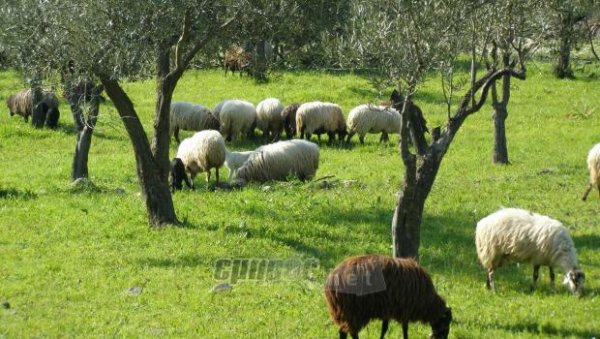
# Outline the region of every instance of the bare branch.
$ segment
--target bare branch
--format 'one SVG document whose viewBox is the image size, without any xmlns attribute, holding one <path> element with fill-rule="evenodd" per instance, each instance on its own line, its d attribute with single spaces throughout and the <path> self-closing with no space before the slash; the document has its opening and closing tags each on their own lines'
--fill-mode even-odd
<svg viewBox="0 0 600 339">
<path fill-rule="evenodd" d="M 191 15 L 189 9 L 185 13 L 181 36 L 180 37 L 176 45 L 175 52 L 175 62 L 176 68 L 184 68 L 182 64 L 182 54 L 183 44 L 189 40 L 189 36 L 191 29 L 190 25 L 191 23 Z"/>
</svg>

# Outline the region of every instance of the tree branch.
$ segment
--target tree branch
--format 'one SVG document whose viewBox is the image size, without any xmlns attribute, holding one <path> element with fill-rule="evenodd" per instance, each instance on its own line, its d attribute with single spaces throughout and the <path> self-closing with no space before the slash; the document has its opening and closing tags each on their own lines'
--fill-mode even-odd
<svg viewBox="0 0 600 339">
<path fill-rule="evenodd" d="M 191 21 L 190 15 L 190 11 L 186 10 L 184 17 L 184 20 L 181 35 L 176 45 L 175 52 L 175 61 L 176 69 L 183 68 L 182 61 L 182 54 L 183 44 L 189 40 L 189 36 L 191 29 L 190 25 Z"/>
</svg>

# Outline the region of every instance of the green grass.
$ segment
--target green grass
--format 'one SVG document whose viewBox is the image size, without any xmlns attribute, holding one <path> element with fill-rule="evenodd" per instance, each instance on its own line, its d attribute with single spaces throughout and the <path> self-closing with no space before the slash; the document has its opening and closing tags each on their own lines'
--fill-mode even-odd
<svg viewBox="0 0 600 339">
<path fill-rule="evenodd" d="M 389 145 L 377 144 L 378 136 L 368 135 L 366 145 L 346 149 L 322 145 L 318 177 L 332 175 L 328 185 L 295 182 L 252 185 L 241 190 L 228 191 L 207 189 L 202 175 L 196 179 L 197 190 L 175 194 L 175 208 L 186 227 L 149 230 L 137 181 L 133 151 L 123 127 L 111 103 L 103 104 L 88 163 L 92 181 L 102 189 L 74 190 L 69 181 L 75 137 L 68 107 L 63 100 L 61 126 L 57 131 L 33 129 L 19 118 L 0 113 L 0 298 L 11 304 L 9 309 L 0 308 L 0 337 L 234 337 L 337 337 L 337 329 L 330 323 L 321 289 L 325 275 L 339 262 L 348 256 L 369 253 L 390 254 L 390 222 L 403 171 L 394 135 Z M 491 165 L 492 126 L 490 105 L 468 119 L 448 151 L 425 208 L 420 260 L 433 276 L 437 289 L 454 309 L 455 321 L 450 329 L 452 338 L 599 337 L 600 255 L 598 251 L 600 202 L 594 192 L 586 204 L 579 200 L 588 179 L 584 158 L 592 145 L 600 141 L 600 99 L 597 80 L 589 75 L 600 72 L 593 64 L 578 70 L 578 80 L 553 80 L 547 64 L 530 65 L 528 81 L 514 81 L 507 125 L 510 166 Z M 496 275 L 497 294 L 484 289 L 484 273 L 476 257 L 473 238 L 476 221 L 502 206 L 517 206 L 552 216 L 567 225 L 578 249 L 581 265 L 587 276 L 587 295 L 580 300 L 569 295 L 563 286 L 550 291 L 547 270 L 543 269 L 539 289 L 529 292 L 531 269 L 528 265 L 503 267 Z M 279 97 L 285 104 L 294 101 L 327 100 L 339 103 L 346 112 L 359 103 L 381 101 L 366 79 L 351 74 L 335 75 L 312 72 L 275 73 L 268 84 L 258 85 L 246 78 L 223 76 L 223 71 L 191 71 L 179 83 L 174 98 L 212 106 L 224 98 L 243 98 L 256 103 L 266 97 Z M 231 291 L 212 294 L 209 290 L 221 281 L 214 277 L 214 262 L 221 258 L 319 259 L 320 266 L 296 278 L 261 281 L 238 281 Z M 436 78 L 421 86 L 415 97 L 432 127 L 443 122 L 446 114 Z M 149 133 L 154 105 L 154 83 L 150 81 L 125 85 Z M 0 101 L 23 86 L 18 75 L 11 71 L 0 73 Z M 410 325 L 411 337 L 424 337 L 430 332 L 427 325 Z M 378 338 L 380 322 L 374 322 L 361 333 L 365 338 Z M 229 146 L 234 149 L 251 149 L 257 145 L 242 143 Z M 400 337 L 400 325 L 393 324 L 389 337 Z M 128 291 L 135 287 L 142 288 L 141 293 Z M 344 180 L 357 180 L 348 186 Z"/>
</svg>

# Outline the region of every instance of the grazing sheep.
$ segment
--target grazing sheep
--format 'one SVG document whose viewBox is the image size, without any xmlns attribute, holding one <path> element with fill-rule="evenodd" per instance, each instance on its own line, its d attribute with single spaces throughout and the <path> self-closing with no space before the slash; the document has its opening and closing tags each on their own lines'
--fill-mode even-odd
<svg viewBox="0 0 600 339">
<path fill-rule="evenodd" d="M 307 180 L 312 178 L 315 174 L 318 168 L 319 162 L 319 147 L 315 144 L 311 142 L 303 140 L 289 140 L 287 141 L 282 141 L 260 147 L 249 158 L 237 172 L 237 178 L 242 182 L 254 181 L 263 182 L 271 180 L 285 180 L 291 175 L 297 177 L 301 180 Z"/>
<path fill-rule="evenodd" d="M 340 106 L 332 103 L 324 102 L 312 102 L 301 105 L 298 109 L 296 115 L 296 125 L 300 133 L 301 140 L 306 134 L 306 139 L 310 140 L 312 133 L 316 133 L 320 139 L 320 133 L 327 133 L 329 137 L 329 143 L 334 142 L 336 132 L 340 141 L 343 140 L 346 133 L 346 123 Z"/>
<path fill-rule="evenodd" d="M 232 152 L 227 150 L 226 151 L 225 164 L 228 169 L 229 173 L 228 179 L 231 183 L 231 181 L 237 174 L 238 169 L 243 166 L 246 161 L 248 160 L 251 155 L 258 153 L 257 151 Z"/>
<path fill-rule="evenodd" d="M 402 324 L 404 338 L 408 338 L 408 323 L 417 321 L 429 323 L 432 328 L 431 338 L 448 338 L 452 316 L 451 308 L 447 307 L 443 298 L 437 294 L 431 279 L 427 272 L 413 259 L 405 259 L 376 255 L 367 255 L 348 258 L 338 265 L 328 276 L 324 292 L 327 300 L 329 313 L 333 321 L 339 328 L 339 338 L 346 338 L 349 333 L 354 338 L 358 338 L 358 334 L 372 319 L 381 319 L 383 323 L 380 338 L 384 338 L 388 328 L 390 320 L 396 320 Z"/>
<path fill-rule="evenodd" d="M 215 117 L 220 120 L 220 113 L 224 104 L 228 102 L 234 100 L 238 100 L 236 99 L 225 99 L 216 104 L 212 112 Z"/>
<path fill-rule="evenodd" d="M 229 69 L 233 75 L 237 70 L 242 76 L 242 72 L 249 72 L 249 68 L 252 58 L 252 54 L 248 52 L 243 48 L 237 45 L 232 45 L 229 49 L 225 51 L 223 63 L 226 75 Z"/>
<path fill-rule="evenodd" d="M 177 142 L 180 143 L 179 130 L 197 131 L 208 130 L 219 130 L 220 125 L 219 121 L 211 112 L 209 108 L 201 105 L 192 103 L 174 101 L 170 107 L 170 134 L 173 134 Z"/>
<path fill-rule="evenodd" d="M 219 117 L 221 122 L 220 129 L 222 135 L 226 136 L 226 141 L 231 141 L 235 139 L 240 132 L 250 135 L 255 125 L 256 115 L 256 111 L 253 105 L 247 101 L 234 99 L 225 102 L 220 111 Z"/>
<path fill-rule="evenodd" d="M 41 105 L 40 113 L 39 117 L 34 116 L 32 120 L 32 124 L 37 127 L 42 127 L 45 123 L 48 127 L 53 128 L 57 127 L 60 115 L 58 99 L 54 93 L 49 91 L 42 91 L 42 97 L 39 105 Z M 23 116 L 26 122 L 28 122 L 30 116 L 33 116 L 34 112 L 33 105 L 32 106 L 33 95 L 31 89 L 24 89 L 8 97 L 6 102 L 10 115 L 12 116 L 16 114 Z"/>
<path fill-rule="evenodd" d="M 587 160 L 587 164 L 590 175 L 590 183 L 583 196 L 582 199 L 584 201 L 586 200 L 588 195 L 595 185 L 597 186 L 600 197 L 600 142 L 592 148 L 588 154 Z"/>
<path fill-rule="evenodd" d="M 401 117 L 399 112 L 391 107 L 379 106 L 364 104 L 366 105 L 360 105 L 351 110 L 349 113 L 347 122 L 348 130 L 347 142 L 350 142 L 353 135 L 358 133 L 361 144 L 364 144 L 364 138 L 367 133 L 381 133 L 380 141 L 389 141 L 388 133 L 399 133 L 401 125 Z"/>
<path fill-rule="evenodd" d="M 284 128 L 288 140 L 293 138 L 296 134 L 297 130 L 296 129 L 296 114 L 298 109 L 303 103 L 292 103 L 285 107 L 281 114 L 283 121 Z"/>
<path fill-rule="evenodd" d="M 263 133 L 263 137 L 265 138 L 265 142 L 271 141 L 277 141 L 280 137 L 283 127 L 283 121 L 282 116 L 283 106 L 279 100 L 275 98 L 269 98 L 262 101 L 257 105 L 256 112 L 257 115 L 256 120 L 257 126 Z"/>
<path fill-rule="evenodd" d="M 210 181 L 210 169 L 216 168 L 216 183 L 219 184 L 219 169 L 223 164 L 225 160 L 226 147 L 222 136 L 218 131 L 210 130 L 205 130 L 196 133 L 191 137 L 183 140 L 179 146 L 176 157 L 171 161 L 171 184 L 172 192 L 182 189 L 183 180 L 189 188 L 194 189 L 193 181 L 198 172 L 207 172 L 206 182 Z M 188 172 L 191 178 L 188 178 Z"/>
<path fill-rule="evenodd" d="M 573 293 L 577 294 L 581 293 L 585 278 L 584 273 L 580 270 L 577 260 L 577 256 L 574 244 L 567 230 L 559 221 L 521 209 L 511 208 L 504 208 L 480 220 L 476 228 L 476 244 L 478 256 L 487 273 L 486 285 L 488 289 L 494 289 L 493 277 L 494 271 L 508 261 L 527 262 L 533 264 L 533 284 L 531 288 L 535 287 L 539 274 L 539 267 L 543 265 L 549 267 L 551 285 L 554 286 L 554 274 L 553 267 L 558 266 L 562 268 L 566 274 L 564 282 Z"/>
</svg>

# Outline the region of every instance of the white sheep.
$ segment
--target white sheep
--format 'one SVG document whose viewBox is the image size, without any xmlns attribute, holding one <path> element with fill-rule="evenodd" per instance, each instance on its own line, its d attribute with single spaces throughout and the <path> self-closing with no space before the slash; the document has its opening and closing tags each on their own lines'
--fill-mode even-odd
<svg viewBox="0 0 600 339">
<path fill-rule="evenodd" d="M 224 103 L 220 111 L 219 117 L 221 122 L 220 130 L 222 135 L 226 136 L 226 140 L 229 141 L 234 140 L 240 132 L 250 135 L 255 125 L 256 115 L 255 107 L 249 101 L 240 100 L 234 99 L 236 100 L 230 100 Z"/>
<path fill-rule="evenodd" d="M 213 114 L 218 120 L 220 115 L 221 110 L 225 103 L 232 100 L 238 100 L 236 99 L 226 99 L 221 101 L 216 104 L 213 110 Z"/>
<path fill-rule="evenodd" d="M 256 110 L 257 116 L 256 120 L 257 126 L 262 132 L 266 142 L 273 140 L 274 141 L 279 140 L 283 127 L 283 118 L 281 114 L 284 108 L 280 101 L 275 98 L 268 98 L 258 103 Z"/>
<path fill-rule="evenodd" d="M 354 134 L 358 134 L 361 144 L 364 144 L 364 138 L 367 133 L 381 133 L 380 142 L 389 140 L 388 133 L 399 133 L 401 125 L 401 116 L 398 111 L 390 107 L 365 104 L 356 107 L 349 112 L 347 123 L 348 129 L 348 134 L 347 141 L 349 143 Z"/>
<path fill-rule="evenodd" d="M 222 135 L 217 131 L 211 130 L 205 130 L 196 133 L 191 137 L 183 140 L 179 146 L 176 157 L 171 161 L 171 184 L 172 192 L 182 189 L 182 181 L 184 181 L 189 188 L 194 189 L 193 181 L 198 172 L 207 172 L 206 182 L 210 181 L 210 169 L 216 168 L 216 182 L 219 183 L 219 169 L 223 164 L 225 160 L 226 148 Z"/>
<path fill-rule="evenodd" d="M 590 175 L 590 183 L 583 196 L 582 199 L 584 201 L 586 200 L 588 195 L 595 185 L 597 187 L 600 196 L 600 143 L 597 144 L 589 151 L 587 159 L 587 164 Z"/>
<path fill-rule="evenodd" d="M 228 169 L 229 173 L 228 180 L 231 181 L 236 175 L 239 168 L 243 166 L 246 161 L 248 160 L 251 155 L 257 153 L 257 151 L 230 152 L 229 150 L 226 150 L 225 164 Z"/>
<path fill-rule="evenodd" d="M 562 268 L 566 274 L 564 283 L 574 293 L 579 294 L 582 290 L 585 278 L 584 274 L 579 268 L 576 251 L 572 240 L 567 230 L 559 221 L 521 209 L 511 208 L 506 208 L 493 213 L 479 221 L 476 228 L 476 245 L 478 256 L 487 273 L 486 285 L 488 289 L 494 289 L 493 277 L 494 271 L 508 261 L 533 263 L 533 287 L 535 287 L 539 274 L 539 267 L 543 265 L 549 267 L 551 285 L 554 286 L 554 274 L 553 267 L 558 266 Z"/>
<path fill-rule="evenodd" d="M 325 102 L 317 102 L 304 103 L 299 107 L 296 113 L 296 126 L 302 140 L 306 134 L 306 139 L 310 140 L 312 133 L 316 133 L 320 141 L 320 134 L 324 133 L 328 134 L 330 144 L 335 138 L 336 132 L 340 141 L 343 140 L 346 133 L 346 124 L 341 107 L 336 104 Z"/>
<path fill-rule="evenodd" d="M 271 180 L 284 180 L 291 176 L 297 177 L 301 180 L 307 180 L 312 178 L 315 174 L 318 168 L 319 162 L 319 147 L 315 144 L 311 142 L 303 140 L 290 140 L 278 142 L 260 147 L 249 158 L 237 172 L 237 179 L 242 182 L 254 181 L 263 182 Z"/>
<path fill-rule="evenodd" d="M 212 113 L 209 108 L 199 104 L 176 101 L 171 103 L 170 110 L 170 134 L 174 135 L 175 138 L 178 143 L 180 142 L 179 134 L 179 130 L 198 131 L 211 129 L 214 130 L 218 130 L 220 126 L 219 121 Z"/>
</svg>

